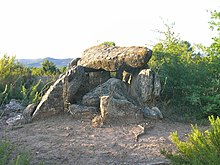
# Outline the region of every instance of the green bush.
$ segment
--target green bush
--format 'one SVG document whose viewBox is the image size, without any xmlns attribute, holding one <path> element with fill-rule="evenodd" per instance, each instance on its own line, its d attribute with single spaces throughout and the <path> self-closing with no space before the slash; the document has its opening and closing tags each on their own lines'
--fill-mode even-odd
<svg viewBox="0 0 220 165">
<path fill-rule="evenodd" d="M 170 151 L 162 150 L 162 154 L 164 154 L 167 158 L 171 160 L 173 164 L 185 164 L 200 165 L 204 165 L 208 164 L 213 165 L 218 165 L 220 161 L 220 119 L 218 116 L 215 120 L 214 116 L 210 116 L 209 121 L 211 126 L 210 130 L 206 130 L 205 132 L 201 132 L 198 128 L 197 126 L 192 126 L 192 131 L 188 136 L 187 140 L 185 142 L 180 140 L 178 137 L 178 133 L 177 132 L 171 133 L 171 137 L 172 141 L 176 146 L 178 150 L 178 152 L 174 154 Z"/>
<path fill-rule="evenodd" d="M 32 82 L 28 81 L 31 79 L 31 70 L 26 67 L 15 61 L 15 57 L 10 57 L 6 55 L 4 55 L 0 60 L 0 104 L 7 103 L 10 99 L 14 98 L 15 99 L 22 99 L 22 97 L 20 93 L 22 85 L 30 86 Z"/>
<path fill-rule="evenodd" d="M 24 151 L 26 150 L 18 151 L 17 148 L 13 145 L 11 145 L 8 141 L 4 140 L 3 140 L 1 141 L 0 142 L 0 164 L 3 165 L 9 164 L 10 165 L 29 165 L 30 163 L 30 157 L 31 159 L 29 152 Z"/>
<path fill-rule="evenodd" d="M 43 70 L 44 75 L 55 75 L 60 74 L 60 71 L 59 70 L 54 63 L 48 60 L 45 60 L 41 65 L 42 70 L 41 68 L 42 72 Z"/>
<path fill-rule="evenodd" d="M 115 42 L 107 41 L 105 42 L 104 42 L 100 45 L 111 46 L 116 46 Z"/>
<path fill-rule="evenodd" d="M 23 84 L 21 91 L 22 96 L 22 100 L 23 104 L 27 105 L 29 103 L 37 103 L 35 104 L 39 103 L 43 94 L 42 88 L 43 89 L 41 84 L 41 80 L 42 79 L 38 80 L 39 81 L 35 83 L 37 84 L 33 84 L 30 88 L 27 89 Z"/>
<path fill-rule="evenodd" d="M 44 66 L 44 72 L 42 68 L 38 69 L 34 68 L 28 68 L 21 64 L 17 62 L 16 63 L 15 57 L 10 57 L 6 55 L 4 55 L 0 60 L 0 105 L 8 103 L 11 99 L 14 99 L 21 100 L 24 105 L 26 105 L 30 103 L 38 103 L 46 89 L 48 89 L 49 81 L 55 77 L 53 70 L 54 68 L 57 72 L 55 73 L 58 74 L 58 72 L 55 65 L 50 63 L 46 62 L 45 63 L 42 67 Z M 45 75 L 49 77 L 50 78 L 46 81 L 41 81 L 41 76 L 45 76 Z M 44 73 L 46 72 L 47 74 Z"/>
<path fill-rule="evenodd" d="M 162 32 L 165 39 L 161 41 L 153 47 L 153 55 L 149 63 L 150 68 L 152 68 L 159 73 L 160 79 L 163 87 L 161 95 L 161 101 L 168 102 L 172 105 L 170 106 L 181 107 L 176 109 L 182 110 L 181 106 L 182 107 L 187 107 L 187 108 L 197 112 L 197 117 L 202 118 L 206 117 L 210 115 L 216 115 L 220 114 L 220 60 L 220 56 L 215 55 L 202 55 L 198 52 L 196 52 L 194 47 L 190 43 L 186 41 L 182 41 L 172 30 L 172 26 L 166 25 L 168 31 Z"/>
</svg>

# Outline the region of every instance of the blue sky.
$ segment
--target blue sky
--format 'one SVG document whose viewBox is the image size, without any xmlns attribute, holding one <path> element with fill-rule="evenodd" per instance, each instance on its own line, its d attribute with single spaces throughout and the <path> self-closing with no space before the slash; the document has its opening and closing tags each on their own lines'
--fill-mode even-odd
<svg viewBox="0 0 220 165">
<path fill-rule="evenodd" d="M 109 1 L 105 0 L 19 0 L 0 0 L 0 56 L 6 53 L 9 55 L 16 55 L 17 58 L 42 58 L 46 57 L 63 58 L 73 58 L 81 56 L 83 50 L 91 46 L 107 41 L 114 41 L 119 46 L 142 46 L 155 44 L 160 36 L 154 30 L 164 30 L 163 20 L 170 22 L 175 22 L 174 31 L 179 33 L 181 38 L 192 43 L 201 43 L 207 45 L 211 42 L 211 38 L 213 34 L 209 29 L 208 21 L 211 19 L 208 10 L 220 9 L 220 3 L 216 0 L 138 0 L 113 0 Z"/>
</svg>

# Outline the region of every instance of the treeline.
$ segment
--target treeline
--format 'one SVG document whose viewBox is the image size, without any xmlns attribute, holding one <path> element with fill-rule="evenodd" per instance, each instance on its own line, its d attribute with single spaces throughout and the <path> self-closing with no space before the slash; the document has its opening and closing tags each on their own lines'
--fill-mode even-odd
<svg viewBox="0 0 220 165">
<path fill-rule="evenodd" d="M 23 105 L 27 105 L 29 103 L 38 103 L 41 98 L 43 94 L 59 74 L 65 71 L 65 67 L 61 68 L 62 69 L 57 68 L 55 64 L 47 60 L 45 60 L 42 64 L 40 68 L 29 68 L 25 66 L 18 62 L 16 62 L 15 57 L 10 57 L 6 55 L 4 55 L 0 60 L 0 105 L 8 103 L 11 99 L 15 99 L 22 100 Z"/>
</svg>

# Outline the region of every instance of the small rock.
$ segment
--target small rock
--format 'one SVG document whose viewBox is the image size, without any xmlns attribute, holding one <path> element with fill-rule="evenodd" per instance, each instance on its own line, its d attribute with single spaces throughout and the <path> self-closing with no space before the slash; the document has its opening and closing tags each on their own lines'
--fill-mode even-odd
<svg viewBox="0 0 220 165">
<path fill-rule="evenodd" d="M 25 109 L 23 112 L 23 115 L 27 123 L 30 123 L 32 120 L 32 116 L 36 108 L 36 105 L 34 104 L 29 104 Z"/>
<path fill-rule="evenodd" d="M 74 104 L 71 104 L 69 107 L 68 112 L 74 117 L 81 117 L 81 118 L 83 117 L 90 118 L 94 116 L 96 113 L 97 115 L 98 109 L 97 107 L 86 106 Z"/>
<path fill-rule="evenodd" d="M 67 126 L 68 127 L 66 127 L 63 129 L 67 131 L 71 130 L 71 128 Z"/>
<path fill-rule="evenodd" d="M 25 120 L 22 114 L 17 114 L 16 116 L 8 118 L 6 121 L 7 124 L 13 126 L 20 125 L 25 123 Z"/>
<path fill-rule="evenodd" d="M 12 110 L 16 111 L 21 110 L 24 108 L 19 101 L 18 101 L 14 99 L 12 99 L 9 104 L 6 104 L 6 108 Z"/>
<path fill-rule="evenodd" d="M 163 117 L 162 113 L 161 112 L 158 107 L 152 107 L 151 111 L 152 110 L 153 110 L 155 114 L 160 118 L 158 119 L 162 119 Z"/>
<path fill-rule="evenodd" d="M 91 124 L 93 127 L 102 127 L 103 125 L 103 121 L 104 119 L 100 116 L 102 115 L 98 115 L 96 116 L 92 119 Z"/>
<path fill-rule="evenodd" d="M 18 113 L 16 112 L 21 112 L 24 108 L 18 100 L 13 99 L 9 102 L 10 103 L 5 105 L 5 109 L 3 111 L 5 116 L 9 116 L 12 117 L 16 115 Z"/>
<path fill-rule="evenodd" d="M 138 123 L 142 121 L 143 121 L 143 114 L 140 113 L 139 108 L 140 107 L 136 106 L 127 100 L 119 99 L 115 99 L 114 97 L 108 96 L 102 96 L 100 99 L 100 107 L 101 115 L 104 120 L 105 125 L 106 124 L 121 123 L 121 121 L 128 124 L 134 123 Z"/>
<path fill-rule="evenodd" d="M 17 113 L 15 112 L 10 112 L 8 116 L 9 117 L 13 117 L 17 115 Z"/>
<path fill-rule="evenodd" d="M 148 118 L 161 119 L 163 118 L 163 116 L 160 110 L 156 107 L 151 108 L 151 109 L 147 107 L 144 108 L 140 110 L 142 111 L 145 118 Z"/>
</svg>

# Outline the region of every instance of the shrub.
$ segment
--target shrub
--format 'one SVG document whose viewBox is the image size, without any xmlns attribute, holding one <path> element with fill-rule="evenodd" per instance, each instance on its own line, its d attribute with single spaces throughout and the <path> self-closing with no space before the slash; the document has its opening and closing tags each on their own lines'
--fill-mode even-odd
<svg viewBox="0 0 220 165">
<path fill-rule="evenodd" d="M 27 68 L 19 63 L 18 64 L 15 60 L 15 57 L 10 57 L 6 55 L 4 55 L 0 60 L 0 104 L 4 103 L 8 101 L 13 98 L 16 99 L 22 99 L 22 97 L 20 94 L 20 90 L 23 84 L 28 85 L 30 85 L 28 80 L 31 78 L 31 73 L 30 69 Z"/>
<path fill-rule="evenodd" d="M 46 59 L 41 65 L 42 70 L 45 75 L 53 75 L 60 74 L 59 70 L 54 63 Z"/>
<path fill-rule="evenodd" d="M 211 126 L 210 130 L 206 130 L 205 132 L 200 132 L 197 126 L 192 126 L 192 130 L 191 134 L 188 134 L 188 137 L 186 141 L 182 141 L 178 138 L 178 134 L 177 132 L 171 133 L 171 137 L 172 141 L 176 146 L 178 150 L 178 152 L 174 154 L 173 155 L 172 151 L 162 150 L 162 154 L 163 154 L 175 164 L 184 164 L 201 165 L 210 164 L 214 165 L 218 165 L 220 161 L 220 119 L 218 116 L 215 120 L 214 116 L 210 116 L 209 121 Z"/>
<path fill-rule="evenodd" d="M 115 42 L 105 41 L 107 42 L 104 42 L 100 45 L 112 46 L 116 46 Z"/>
<path fill-rule="evenodd" d="M 22 96 L 22 100 L 23 104 L 28 105 L 26 104 L 33 103 L 37 104 L 39 103 L 41 98 L 43 94 L 43 88 L 41 86 L 41 80 L 42 79 L 38 80 L 38 83 L 37 81 L 35 85 L 34 82 L 31 87 L 27 88 L 26 89 L 24 85 L 23 84 L 21 91 Z"/>
<path fill-rule="evenodd" d="M 1 104 L 5 104 L 8 102 L 12 99 L 22 100 L 22 102 L 25 106 L 30 103 L 38 103 L 44 93 L 48 88 L 50 84 L 55 77 L 55 75 L 53 75 L 52 71 L 48 70 L 47 74 L 48 78 L 48 79 L 41 81 L 43 75 L 45 74 L 42 69 L 30 68 L 28 68 L 15 61 L 15 57 L 10 57 L 6 55 L 4 55 L 0 60 L 0 106 Z M 54 64 L 49 63 L 54 67 L 49 67 L 49 69 L 51 68 L 56 68 Z"/>
<path fill-rule="evenodd" d="M 199 53 L 194 50 L 195 49 L 188 41 L 183 41 L 172 31 L 172 27 L 170 25 L 166 25 L 167 31 L 163 32 L 165 39 L 161 41 L 153 47 L 153 54 L 152 58 L 149 63 L 150 67 L 154 69 L 157 72 L 159 72 L 161 82 L 163 85 L 161 96 L 162 101 L 169 102 L 172 106 L 183 107 L 185 106 L 192 110 L 197 112 L 197 117 L 202 118 L 206 117 L 210 115 L 216 115 L 220 114 L 220 73 L 220 56 L 213 56 L 209 55 L 203 56 Z M 176 108 L 181 110 L 183 108 Z"/>
<path fill-rule="evenodd" d="M 8 141 L 4 140 L 0 141 L 0 164 L 3 165 L 7 164 L 12 165 L 29 165 L 30 163 L 30 154 L 24 150 L 20 151 L 17 150 L 15 146 L 10 144 Z"/>
</svg>

